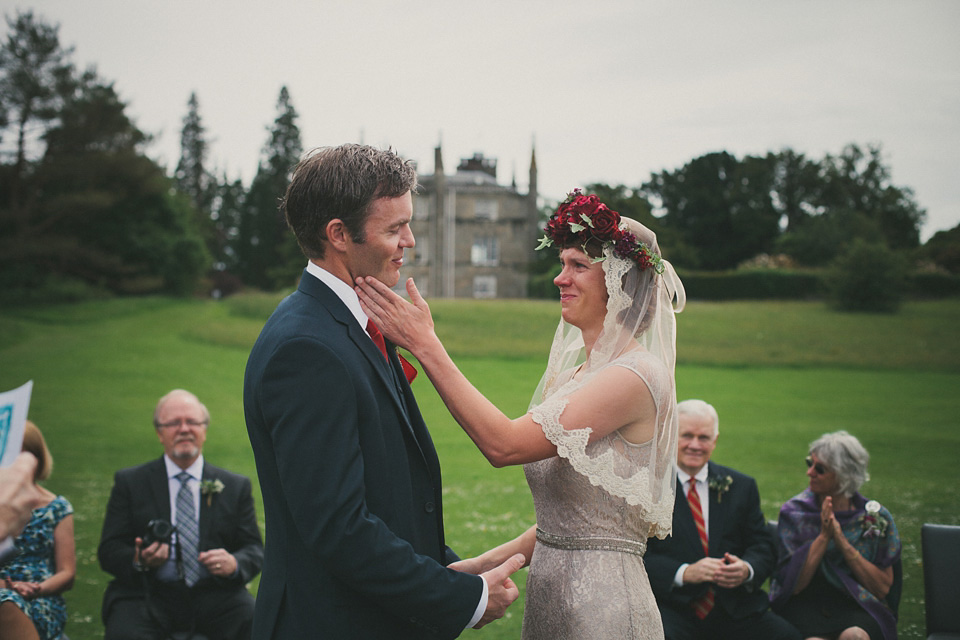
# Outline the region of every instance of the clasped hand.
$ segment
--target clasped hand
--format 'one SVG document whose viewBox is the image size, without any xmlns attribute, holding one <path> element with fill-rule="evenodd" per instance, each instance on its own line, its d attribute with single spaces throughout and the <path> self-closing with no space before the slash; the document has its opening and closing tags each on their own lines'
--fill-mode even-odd
<svg viewBox="0 0 960 640">
<path fill-rule="evenodd" d="M 741 558 L 727 552 L 723 558 L 705 557 L 689 565 L 685 571 L 683 579 L 687 583 L 695 583 L 710 582 L 724 588 L 736 588 L 745 582 L 749 577 L 750 572 L 749 567 Z"/>
<path fill-rule="evenodd" d="M 15 591 L 26 600 L 30 600 L 39 596 L 41 590 L 40 583 L 16 581 L 8 581 L 9 588 Z"/>
<path fill-rule="evenodd" d="M 843 538 L 842 529 L 834 514 L 832 502 L 832 497 L 828 496 L 823 499 L 821 507 L 821 535 L 828 539 L 838 540 L 838 538 Z"/>
</svg>

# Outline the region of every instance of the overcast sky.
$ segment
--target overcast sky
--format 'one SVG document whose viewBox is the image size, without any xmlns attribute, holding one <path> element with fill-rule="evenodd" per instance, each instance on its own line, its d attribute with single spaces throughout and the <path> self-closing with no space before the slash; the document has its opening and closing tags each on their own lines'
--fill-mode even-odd
<svg viewBox="0 0 960 640">
<path fill-rule="evenodd" d="M 157 136 L 149 154 L 172 170 L 179 156 L 179 134 L 190 92 L 197 92 L 215 167 L 250 184 L 273 117 L 280 87 L 287 85 L 297 112 L 305 148 L 353 141 L 392 147 L 432 172 L 434 147 L 440 142 L 448 174 L 462 158 L 479 151 L 498 160 L 499 180 L 526 189 L 531 147 L 535 143 L 541 196 L 557 200 L 574 187 L 593 182 L 638 186 L 654 172 L 676 169 L 701 154 L 725 150 L 740 157 L 789 147 L 817 159 L 840 152 L 847 143 L 880 144 L 895 185 L 910 187 L 928 216 L 921 238 L 960 224 L 960 3 L 955 0 L 783 0 L 623 1 L 285 0 L 254 2 L 242 0 L 0 0 L 5 15 L 28 8 L 47 21 L 60 24 L 61 44 L 75 47 L 73 61 L 80 67 L 95 65 L 103 78 L 112 81 L 138 127 Z"/>
</svg>

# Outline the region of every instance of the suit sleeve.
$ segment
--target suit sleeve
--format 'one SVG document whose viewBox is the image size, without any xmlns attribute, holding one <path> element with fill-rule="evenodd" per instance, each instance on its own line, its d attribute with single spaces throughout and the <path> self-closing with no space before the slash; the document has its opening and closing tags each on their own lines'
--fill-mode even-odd
<svg viewBox="0 0 960 640">
<path fill-rule="evenodd" d="M 238 479 L 240 488 L 237 509 L 237 517 L 229 552 L 236 558 L 238 565 L 238 575 L 231 579 L 245 585 L 249 582 L 260 572 L 263 560 L 263 547 L 257 519 L 250 480 L 246 477 L 234 474 L 234 477 Z"/>
<path fill-rule="evenodd" d="M 134 519 L 134 502 L 131 495 L 128 474 L 120 471 L 114 475 L 114 482 L 107 505 L 98 551 L 98 559 L 102 569 L 123 582 L 134 582 L 137 573 L 133 566 L 135 547 L 135 538 L 142 535 L 143 531 L 137 531 Z"/>
<path fill-rule="evenodd" d="M 371 382 L 356 375 L 333 350 L 314 339 L 298 338 L 281 344 L 264 369 L 258 401 L 273 444 L 283 495 L 300 538 L 328 571 L 343 583 L 403 619 L 423 621 L 446 634 L 458 635 L 473 614 L 482 592 L 481 578 L 448 570 L 432 559 L 420 555 L 367 508 L 364 483 L 364 453 L 361 449 L 358 427 L 362 402 L 377 404 L 374 393 L 364 386 Z M 366 413 L 367 419 L 379 421 L 379 416 Z"/>
<path fill-rule="evenodd" d="M 669 548 L 678 542 L 672 536 L 664 540 L 653 538 L 649 539 L 647 551 L 644 557 L 644 562 L 653 591 L 657 598 L 664 601 L 669 600 L 675 597 L 673 583 L 676 572 L 683 563 L 668 552 Z"/>
<path fill-rule="evenodd" d="M 744 550 L 741 558 L 752 566 L 754 571 L 753 586 L 758 587 L 764 583 L 774 569 L 776 558 L 776 542 L 767 529 L 766 522 L 760 504 L 759 491 L 755 480 L 747 475 L 742 477 L 749 482 L 745 507 L 741 517 L 744 539 Z"/>
</svg>

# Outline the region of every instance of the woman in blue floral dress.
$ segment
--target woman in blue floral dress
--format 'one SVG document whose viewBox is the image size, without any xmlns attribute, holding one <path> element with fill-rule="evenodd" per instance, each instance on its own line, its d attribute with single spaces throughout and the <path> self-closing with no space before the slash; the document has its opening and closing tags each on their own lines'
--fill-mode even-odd
<svg viewBox="0 0 960 640">
<path fill-rule="evenodd" d="M 66 620 L 66 604 L 61 594 L 72 587 L 76 571 L 73 513 L 72 505 L 63 497 L 55 495 L 38 485 L 45 498 L 46 504 L 34 510 L 30 521 L 14 542 L 18 553 L 0 568 L 0 626 L 2 638 L 53 640 L 62 634 Z M 47 479 L 52 468 L 52 457 L 38 428 L 27 420 L 22 449 L 31 453 L 39 459 L 34 482 Z"/>
</svg>

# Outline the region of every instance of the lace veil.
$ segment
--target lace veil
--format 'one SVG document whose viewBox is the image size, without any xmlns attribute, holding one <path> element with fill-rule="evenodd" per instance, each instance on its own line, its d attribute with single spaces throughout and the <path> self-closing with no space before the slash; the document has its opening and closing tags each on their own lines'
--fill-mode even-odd
<svg viewBox="0 0 960 640">
<path fill-rule="evenodd" d="M 588 358 L 580 330 L 561 319 L 551 349 L 547 367 L 530 404 L 533 417 L 575 470 L 611 494 L 641 508 L 643 519 L 652 524 L 650 534 L 662 538 L 671 532 L 675 492 L 675 467 L 678 430 L 674 371 L 676 354 L 676 316 L 685 306 L 685 294 L 682 284 L 669 262 L 663 260 L 663 273 L 651 268 L 640 270 L 633 261 L 618 257 L 609 242 L 603 249 L 603 267 L 608 298 L 603 328 Z M 627 362 L 646 382 L 657 405 L 657 424 L 645 465 L 626 468 L 618 462 L 618 449 L 624 442 L 617 433 L 593 443 L 588 442 L 590 429 L 560 423 L 567 396 L 585 384 L 604 367 Z M 636 221 L 622 216 L 620 228 L 631 232 L 653 252 L 660 255 L 655 233 Z M 643 348 L 639 353 L 634 348 L 637 343 Z M 580 372 L 575 381 L 573 377 L 579 366 Z"/>
</svg>

